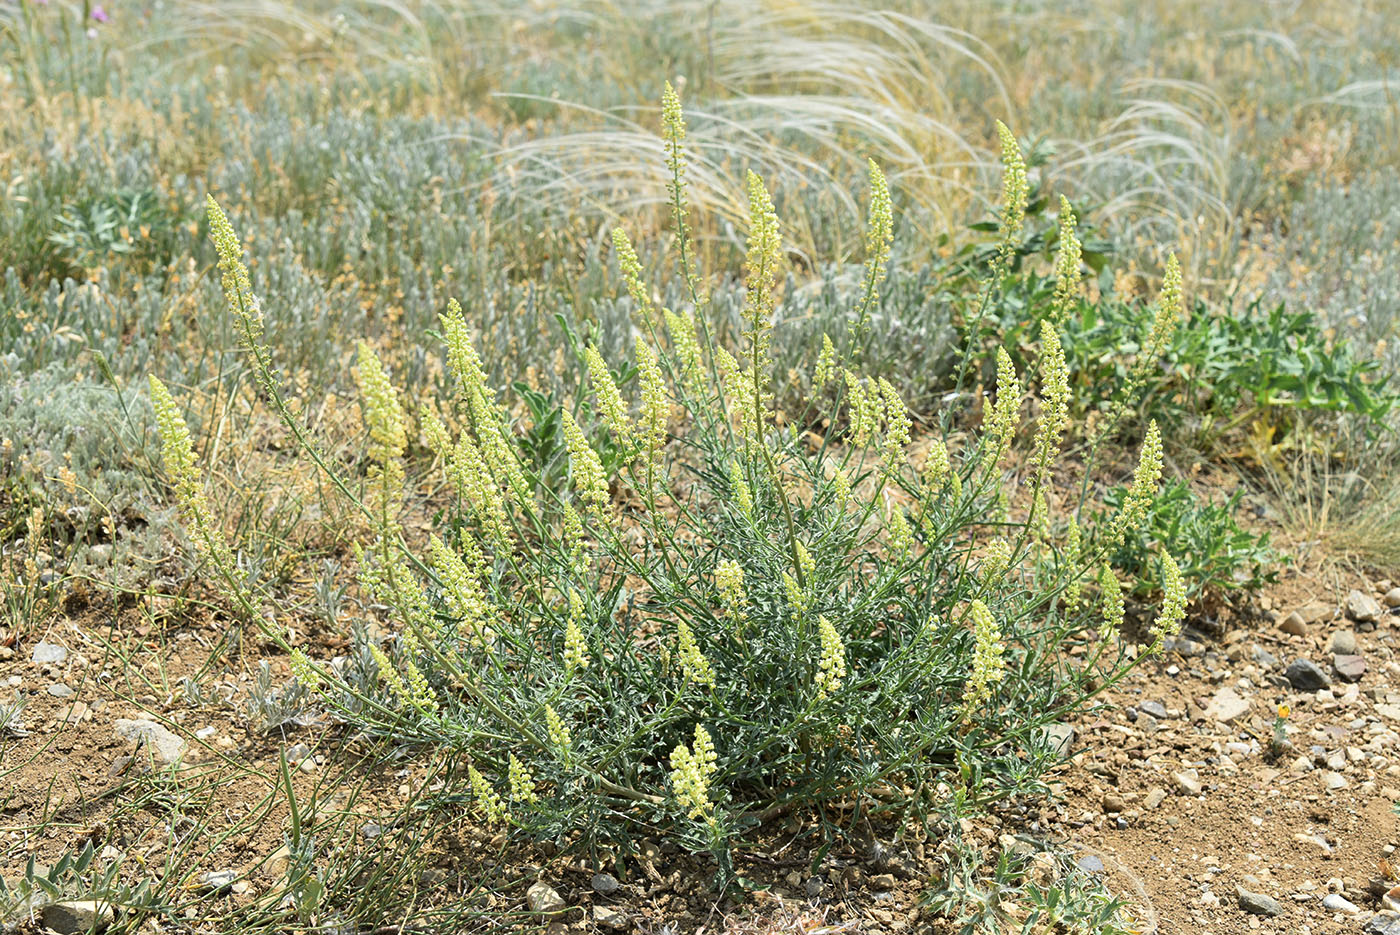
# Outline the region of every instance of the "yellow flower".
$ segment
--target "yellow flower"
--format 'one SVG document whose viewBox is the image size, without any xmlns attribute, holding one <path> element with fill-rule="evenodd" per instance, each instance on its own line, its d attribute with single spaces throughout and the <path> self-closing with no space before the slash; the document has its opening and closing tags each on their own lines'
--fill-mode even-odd
<svg viewBox="0 0 1400 935">
<path fill-rule="evenodd" d="M 715 683 L 713 668 L 698 647 L 691 629 L 684 620 L 677 620 L 677 634 L 679 647 L 678 658 L 683 675 L 686 680 L 702 687 L 708 686 L 712 687 Z"/>
<path fill-rule="evenodd" d="M 589 664 L 587 652 L 587 646 L 578 623 L 572 618 L 566 623 L 564 656 L 566 673 L 577 669 L 586 669 Z"/>
<path fill-rule="evenodd" d="M 259 303 L 251 288 L 247 269 L 243 261 L 241 244 L 226 216 L 212 195 L 206 195 L 206 207 L 211 239 L 216 247 L 222 287 L 229 310 L 234 315 L 245 349 L 260 350 L 260 343 L 263 333 L 263 320 Z"/>
<path fill-rule="evenodd" d="M 586 554 L 587 544 L 584 527 L 581 518 L 571 505 L 564 503 L 561 507 L 562 520 L 561 527 L 564 545 L 568 556 L 570 571 L 576 576 L 582 576 L 587 571 L 588 563 Z"/>
<path fill-rule="evenodd" d="M 1056 282 L 1050 319 L 1057 325 L 1063 325 L 1079 294 L 1082 247 L 1076 232 L 1077 219 L 1068 200 L 1061 194 L 1060 201 L 1058 244 L 1054 266 Z"/>
<path fill-rule="evenodd" d="M 888 475 L 892 477 L 904 461 L 904 449 L 910 442 L 911 421 L 904 403 L 893 386 L 884 378 L 880 378 L 878 384 L 886 429 L 883 447 L 885 469 Z"/>
<path fill-rule="evenodd" d="M 1001 146 L 1001 160 L 1003 165 L 1001 230 L 1002 236 L 999 252 L 1000 265 L 1005 268 L 1019 241 L 1027 205 L 1029 189 L 1025 161 L 1014 135 L 1001 121 L 997 121 L 997 130 Z"/>
<path fill-rule="evenodd" d="M 650 321 L 654 314 L 652 303 L 649 295 L 642 280 L 642 268 L 637 255 L 626 233 L 620 228 L 615 228 L 612 232 L 612 242 L 624 280 L 638 312 L 644 321 Z"/>
<path fill-rule="evenodd" d="M 484 817 L 488 825 L 496 825 L 504 823 L 508 818 L 508 813 L 505 806 L 500 797 L 474 766 L 469 766 L 469 780 L 471 788 Z"/>
<path fill-rule="evenodd" d="M 640 442 L 644 451 L 654 454 L 660 450 L 666 441 L 670 411 L 664 379 L 660 369 L 658 357 L 654 350 L 639 336 L 636 340 L 636 353 L 641 400 L 640 411 Z"/>
<path fill-rule="evenodd" d="M 295 679 L 308 689 L 314 690 L 321 684 L 321 680 L 305 653 L 299 649 L 293 649 L 290 655 L 289 664 L 292 673 Z"/>
<path fill-rule="evenodd" d="M 1068 612 L 1073 613 L 1078 609 L 1082 591 L 1082 577 L 1079 567 L 1082 544 L 1080 527 L 1075 516 L 1071 514 L 1066 535 L 1063 564 L 1069 571 L 1070 578 L 1065 590 L 1065 601 Z"/>
<path fill-rule="evenodd" d="M 671 754 L 671 785 L 677 801 L 691 818 L 709 820 L 712 806 L 709 797 L 710 784 L 717 771 L 717 754 L 709 734 L 702 726 L 696 725 L 693 749 L 683 744 L 678 744 Z"/>
<path fill-rule="evenodd" d="M 389 687 L 393 696 L 403 705 L 414 708 L 425 714 L 431 714 L 437 712 L 437 703 L 421 672 L 405 655 L 405 670 L 410 674 L 410 680 L 405 680 L 386 653 L 378 645 L 371 643 L 369 647 L 381 677 Z"/>
<path fill-rule="evenodd" d="M 379 481 L 375 511 L 385 523 L 391 522 L 388 513 L 391 503 L 398 495 L 403 482 L 404 472 L 401 460 L 407 444 L 404 413 L 392 384 L 377 356 L 365 341 L 359 341 L 357 347 L 358 360 L 355 377 L 360 393 L 364 421 L 368 429 L 371 441 L 369 455 L 376 463 L 371 470 L 371 479 Z"/>
<path fill-rule="evenodd" d="M 1009 450 L 1019 421 L 1020 397 L 1020 385 L 1012 362 L 1004 347 L 999 347 L 997 351 L 997 377 L 996 400 L 985 418 L 989 443 L 984 455 L 984 470 L 989 470 L 999 462 Z"/>
<path fill-rule="evenodd" d="M 509 797 L 511 804 L 521 804 L 532 805 L 538 803 L 539 797 L 535 790 L 533 778 L 524 765 L 512 752 L 509 756 L 508 769 Z"/>
<path fill-rule="evenodd" d="M 1003 679 L 1005 670 L 1004 649 L 999 628 L 989 609 L 982 600 L 973 600 L 969 606 L 974 636 L 974 654 L 971 672 L 964 690 L 964 717 L 972 717 L 992 696 L 992 687 Z"/>
<path fill-rule="evenodd" d="M 1157 422 L 1153 419 L 1149 424 L 1132 484 L 1117 515 L 1111 528 L 1111 539 L 1116 544 L 1121 544 L 1127 535 L 1139 527 L 1146 519 L 1152 503 L 1156 497 L 1162 469 L 1163 450 Z"/>
<path fill-rule="evenodd" d="M 744 472 L 738 461 L 731 461 L 730 468 L 730 478 L 734 493 L 735 501 L 744 517 L 751 522 L 754 520 L 754 504 L 751 490 L 745 478 Z"/>
<path fill-rule="evenodd" d="M 901 565 L 913 556 L 914 538 L 912 529 L 905 516 L 903 507 L 897 504 L 890 504 L 887 508 L 886 522 L 885 522 L 890 561 Z"/>
<path fill-rule="evenodd" d="M 836 351 L 828 335 L 824 333 L 822 337 L 822 348 L 819 354 L 812 380 L 814 389 L 820 389 L 838 373 Z"/>
<path fill-rule="evenodd" d="M 815 683 L 820 697 L 825 697 L 829 694 L 838 690 L 847 674 L 847 665 L 845 648 L 839 634 L 831 623 L 824 615 L 818 618 L 818 630 L 821 647 L 821 651 Z"/>
<path fill-rule="evenodd" d="M 746 299 L 743 315 L 748 327 L 745 336 L 750 343 L 749 365 L 757 382 L 769 367 L 768 346 L 775 306 L 775 290 L 779 268 L 783 258 L 778 219 L 770 196 L 759 176 L 749 170 L 748 183 L 750 225 L 746 266 Z M 756 391 L 754 403 L 761 408 L 766 402 L 761 384 Z"/>
<path fill-rule="evenodd" d="M 1162 559 L 1163 569 L 1163 603 L 1157 619 L 1152 628 L 1152 633 L 1157 643 L 1179 634 L 1185 616 L 1186 590 L 1184 579 L 1177 563 L 1170 554 L 1163 553 Z"/>
<path fill-rule="evenodd" d="M 1042 402 L 1040 420 L 1036 435 L 1037 473 L 1036 487 L 1043 488 L 1048 478 L 1049 471 L 1059 452 L 1061 436 L 1068 422 L 1070 398 L 1067 367 L 1060 337 L 1052 325 L 1043 320 L 1041 326 L 1042 355 L 1041 360 L 1041 386 Z"/>
<path fill-rule="evenodd" d="M 868 325 L 870 311 L 878 300 L 880 283 L 884 280 L 893 237 L 892 233 L 893 223 L 892 205 L 886 177 L 872 158 L 868 163 L 870 176 L 871 196 L 865 246 L 866 254 L 866 269 L 863 296 L 853 329 L 859 335 Z"/>
<path fill-rule="evenodd" d="M 609 505 L 611 500 L 606 477 L 601 461 L 590 445 L 568 409 L 562 409 L 562 421 L 566 444 L 569 451 L 574 485 L 579 495 L 599 522 L 607 522 Z"/>
<path fill-rule="evenodd" d="M 625 447 L 631 445 L 632 433 L 625 406 L 610 370 L 597 349 L 590 345 L 583 351 L 594 393 L 602 419 L 618 442 Z"/>
<path fill-rule="evenodd" d="M 546 704 L 544 710 L 547 733 L 550 740 L 560 751 L 567 753 L 571 745 L 571 733 L 568 727 L 552 706 Z"/>
<path fill-rule="evenodd" d="M 1108 565 L 1104 564 L 1100 569 L 1098 579 L 1101 594 L 1100 601 L 1101 624 L 1100 629 L 1100 638 L 1105 638 L 1121 630 L 1124 617 L 1124 602 L 1120 584 L 1116 576 Z"/>
<path fill-rule="evenodd" d="M 999 583 L 1011 564 L 1012 556 L 1011 546 L 1004 537 L 996 537 L 989 543 L 982 561 L 980 571 L 980 579 L 985 590 L 990 590 Z"/>
<path fill-rule="evenodd" d="M 459 554 L 445 545 L 436 535 L 432 535 L 429 542 L 430 560 L 441 584 L 443 596 L 449 610 L 473 637 L 473 641 L 479 645 L 487 641 L 490 636 L 489 625 L 495 618 L 494 610 L 487 598 L 477 573 L 469 567 Z"/>
<path fill-rule="evenodd" d="M 850 504 L 853 492 L 849 478 L 843 469 L 838 467 L 834 470 L 831 481 L 837 507 L 843 511 Z"/>
<path fill-rule="evenodd" d="M 719 594 L 725 616 L 736 622 L 742 621 L 746 616 L 744 605 L 747 599 L 744 589 L 744 574 L 741 566 L 730 559 L 723 559 L 716 566 L 714 576 L 716 588 Z"/>
<path fill-rule="evenodd" d="M 701 396 L 702 360 L 700 347 L 697 340 L 694 320 L 689 315 L 679 315 L 666 308 L 664 315 L 672 346 L 680 363 L 681 374 L 687 389 L 692 395 Z"/>
</svg>

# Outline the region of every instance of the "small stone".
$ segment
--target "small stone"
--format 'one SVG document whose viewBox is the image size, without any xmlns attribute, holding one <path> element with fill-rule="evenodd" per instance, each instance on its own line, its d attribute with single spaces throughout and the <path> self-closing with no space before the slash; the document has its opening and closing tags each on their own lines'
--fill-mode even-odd
<svg viewBox="0 0 1400 935">
<path fill-rule="evenodd" d="M 1190 769 L 1173 773 L 1173 778 L 1180 790 L 1186 795 L 1195 796 L 1202 794 L 1203 786 L 1198 777 L 1196 770 Z"/>
<path fill-rule="evenodd" d="M 231 891 L 232 886 L 238 876 L 237 872 L 230 870 L 224 871 L 211 871 L 200 875 L 197 882 L 199 892 L 206 894 L 224 895 Z"/>
<path fill-rule="evenodd" d="M 34 646 L 31 656 L 31 661 L 37 665 L 61 665 L 66 659 L 69 651 L 62 645 L 45 641 L 41 641 Z M 65 903 L 56 905 L 71 905 Z"/>
<path fill-rule="evenodd" d="M 1217 691 L 1206 708 L 1206 716 L 1220 723 L 1228 723 L 1233 721 L 1247 713 L 1250 707 L 1250 701 L 1240 696 L 1233 688 L 1225 687 Z"/>
<path fill-rule="evenodd" d="M 1298 612 L 1294 611 L 1285 616 L 1279 623 L 1279 630 L 1290 635 L 1303 636 L 1307 634 L 1307 627 L 1305 622 Z"/>
<path fill-rule="evenodd" d="M 613 907 L 594 905 L 592 909 L 592 918 L 596 925 L 613 930 L 622 931 L 631 927 L 631 919 L 626 913 Z"/>
<path fill-rule="evenodd" d="M 562 897 L 551 887 L 542 880 L 531 885 L 527 891 L 527 901 L 531 911 L 537 914 L 550 915 L 566 911 L 568 906 Z"/>
<path fill-rule="evenodd" d="M 1339 894 L 1333 893 L 1323 898 L 1322 903 L 1323 907 L 1331 911 L 1341 912 L 1348 914 L 1354 914 L 1360 911 L 1358 907 Z"/>
<path fill-rule="evenodd" d="M 286 750 L 286 759 L 289 764 L 295 766 L 311 755 L 311 749 L 307 744 L 298 742 Z"/>
<path fill-rule="evenodd" d="M 1378 914 L 1366 923 L 1362 930 L 1365 935 L 1400 935 L 1400 916 L 1383 912 Z"/>
<path fill-rule="evenodd" d="M 819 896 L 825 888 L 825 880 L 819 876 L 814 876 L 806 880 L 804 886 L 804 890 L 807 896 L 811 898 L 815 898 Z"/>
<path fill-rule="evenodd" d="M 1358 590 L 1351 590 L 1347 597 L 1345 605 L 1345 610 L 1347 617 L 1356 622 L 1373 622 L 1377 620 L 1383 615 L 1384 611 L 1379 602 L 1368 594 Z"/>
<path fill-rule="evenodd" d="M 1289 665 L 1285 672 L 1285 676 L 1294 689 L 1300 691 L 1315 691 L 1328 687 L 1330 683 L 1330 679 L 1322 669 L 1309 660 L 1300 658 Z"/>
<path fill-rule="evenodd" d="M 891 874 L 880 874 L 870 879 L 869 884 L 869 888 L 873 891 L 890 891 L 894 889 L 896 885 L 895 877 Z"/>
<path fill-rule="evenodd" d="M 1245 889 L 1243 886 L 1236 886 L 1236 893 L 1239 905 L 1245 912 L 1256 915 L 1269 916 L 1277 916 L 1283 913 L 1283 907 L 1272 897 Z"/>
<path fill-rule="evenodd" d="M 1385 606 L 1389 608 L 1395 608 L 1400 607 L 1400 587 L 1395 587 L 1387 591 L 1382 599 Z"/>
<path fill-rule="evenodd" d="M 1168 718 L 1167 708 L 1160 702 L 1148 700 L 1143 702 L 1138 705 L 1139 710 L 1159 720 Z"/>
<path fill-rule="evenodd" d="M 1325 786 L 1328 790 L 1335 791 L 1348 787 L 1349 783 L 1341 774 L 1334 771 L 1327 771 L 1323 777 Z"/>
<path fill-rule="evenodd" d="M 1350 683 L 1358 682 L 1364 674 L 1367 668 L 1365 660 L 1361 655 L 1336 654 L 1333 660 L 1333 670 L 1342 681 Z"/>
<path fill-rule="evenodd" d="M 592 875 L 591 886 L 594 892 L 607 896 L 617 892 L 621 887 L 620 883 L 613 875 L 603 872 Z"/>
<path fill-rule="evenodd" d="M 1154 810 L 1158 808 L 1166 798 L 1168 794 L 1165 789 L 1158 787 L 1149 791 L 1145 798 L 1144 804 L 1147 809 Z"/>
<path fill-rule="evenodd" d="M 1334 605 L 1325 603 L 1313 603 L 1300 608 L 1296 611 L 1300 616 L 1304 623 L 1310 625 L 1329 620 L 1335 616 L 1338 608 Z"/>
<path fill-rule="evenodd" d="M 1295 841 L 1303 844 L 1323 855 L 1330 855 L 1333 851 L 1332 847 L 1322 835 L 1314 834 L 1307 834 L 1299 833 L 1294 836 Z"/>
<path fill-rule="evenodd" d="M 1330 649 L 1334 654 L 1355 655 L 1359 653 L 1358 643 L 1354 632 L 1350 630 L 1343 630 L 1335 633 L 1330 641 Z"/>
<path fill-rule="evenodd" d="M 205 740 L 214 736 L 217 732 L 217 728 L 213 726 L 207 726 L 196 731 L 195 735 L 198 739 Z"/>
<path fill-rule="evenodd" d="M 74 690 L 65 684 L 59 683 L 48 686 L 47 693 L 52 696 L 58 698 L 68 698 L 74 695 Z"/>
<path fill-rule="evenodd" d="M 1271 653 L 1256 644 L 1251 647 L 1251 657 L 1254 663 L 1265 669 L 1272 669 L 1278 666 L 1278 659 Z"/>
<path fill-rule="evenodd" d="M 1107 814 L 1117 814 L 1127 810 L 1127 805 L 1121 796 L 1111 793 L 1105 795 L 1102 800 L 1103 811 Z"/>
<path fill-rule="evenodd" d="M 1105 868 L 1103 862 L 1098 856 L 1088 855 L 1079 859 L 1076 863 L 1078 868 L 1088 873 L 1103 873 Z"/>
<path fill-rule="evenodd" d="M 79 935 L 79 933 L 100 932 L 110 926 L 114 918 L 113 910 L 110 905 L 93 900 L 79 900 L 54 903 L 42 907 L 39 912 L 39 920 L 44 927 L 62 935 Z"/>
<path fill-rule="evenodd" d="M 1050 723 L 1039 729 L 1040 736 L 1047 747 L 1061 757 L 1067 757 L 1071 751 L 1075 738 L 1075 730 L 1071 725 L 1060 723 Z"/>
<path fill-rule="evenodd" d="M 152 721 L 144 719 L 118 719 L 114 726 L 114 732 L 119 739 L 129 742 L 142 744 L 145 748 L 153 750 L 160 761 L 169 764 L 177 762 L 185 751 L 185 742 L 162 726 Z"/>
</svg>

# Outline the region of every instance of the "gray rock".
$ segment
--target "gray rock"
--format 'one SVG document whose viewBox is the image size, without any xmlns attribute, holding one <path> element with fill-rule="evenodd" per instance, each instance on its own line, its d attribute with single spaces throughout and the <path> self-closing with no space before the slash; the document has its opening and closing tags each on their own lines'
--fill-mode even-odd
<svg viewBox="0 0 1400 935">
<path fill-rule="evenodd" d="M 1385 606 L 1389 608 L 1395 608 L 1400 607 L 1400 587 L 1396 587 L 1389 590 L 1382 599 Z"/>
<path fill-rule="evenodd" d="M 1254 663 L 1266 669 L 1272 669 L 1278 666 L 1279 662 L 1277 658 L 1272 654 L 1255 643 L 1251 648 L 1251 657 Z"/>
<path fill-rule="evenodd" d="M 1384 611 L 1379 602 L 1369 595 L 1358 590 L 1352 590 L 1347 597 L 1345 605 L 1346 616 L 1356 622 L 1373 622 L 1377 620 L 1383 615 Z"/>
<path fill-rule="evenodd" d="M 1250 706 L 1249 700 L 1240 696 L 1233 688 L 1223 687 L 1217 691 L 1206 708 L 1206 716 L 1220 723 L 1229 723 L 1248 713 Z"/>
<path fill-rule="evenodd" d="M 288 763 L 293 766 L 297 765 L 311 755 L 311 749 L 307 744 L 299 742 L 286 749 L 286 758 Z"/>
<path fill-rule="evenodd" d="M 819 896 L 824 891 L 826 884 L 824 879 L 820 876 L 813 876 L 806 880 L 804 886 L 804 890 L 808 897 L 815 898 Z"/>
<path fill-rule="evenodd" d="M 201 874 L 198 878 L 197 885 L 199 892 L 206 894 L 227 895 L 238 877 L 238 872 L 231 870 L 213 871 Z"/>
<path fill-rule="evenodd" d="M 73 696 L 74 690 L 65 684 L 57 683 L 48 686 L 46 690 L 49 695 L 61 699 Z"/>
<path fill-rule="evenodd" d="M 1342 681 L 1352 683 L 1360 681 L 1367 668 L 1365 660 L 1361 655 L 1339 654 L 1334 655 L 1333 664 L 1334 671 Z"/>
<path fill-rule="evenodd" d="M 1163 704 L 1159 702 L 1150 700 L 1142 702 L 1138 705 L 1139 710 L 1158 719 L 1165 719 L 1169 716 L 1167 710 Z"/>
<path fill-rule="evenodd" d="M 42 641 L 35 645 L 32 651 L 31 660 L 35 665 L 60 665 L 67 659 L 68 651 L 63 645 Z"/>
<path fill-rule="evenodd" d="M 1400 915 L 1383 912 L 1373 917 L 1362 928 L 1364 935 L 1400 935 Z"/>
<path fill-rule="evenodd" d="M 1203 790 L 1203 786 L 1199 779 L 1198 775 L 1194 769 L 1190 769 L 1173 773 L 1173 778 L 1179 789 L 1185 794 L 1192 796 L 1200 795 Z"/>
<path fill-rule="evenodd" d="M 118 739 L 133 743 L 140 743 L 155 754 L 160 761 L 169 764 L 177 762 L 183 754 L 186 746 L 184 741 L 159 724 L 146 719 L 118 719 L 113 728 Z"/>
<path fill-rule="evenodd" d="M 1320 667 L 1308 660 L 1300 658 L 1294 661 L 1285 671 L 1285 676 L 1293 688 L 1300 691 L 1315 691 L 1328 687 L 1330 683 L 1330 678 Z"/>
<path fill-rule="evenodd" d="M 1354 914 L 1360 912 L 1360 908 L 1339 894 L 1333 893 L 1323 898 L 1322 903 L 1323 907 L 1331 911 L 1341 912 L 1349 914 Z"/>
<path fill-rule="evenodd" d="M 1102 860 L 1096 856 L 1089 855 L 1079 859 L 1076 863 L 1077 867 L 1085 872 L 1095 874 L 1104 872 L 1104 865 Z"/>
<path fill-rule="evenodd" d="M 594 905 L 592 909 L 592 918 L 595 924 L 604 928 L 621 931 L 631 928 L 631 919 L 626 913 L 616 908 L 599 905 Z"/>
<path fill-rule="evenodd" d="M 42 907 L 39 911 L 39 920 L 44 927 L 63 935 L 80 935 L 80 933 L 101 932 L 111 925 L 114 918 L 112 906 L 93 900 L 79 900 L 54 903 Z"/>
<path fill-rule="evenodd" d="M 1245 889 L 1243 886 L 1236 886 L 1236 893 L 1239 905 L 1247 913 L 1264 916 L 1277 916 L 1283 914 L 1283 907 L 1272 897 Z"/>
<path fill-rule="evenodd" d="M 1332 791 L 1336 791 L 1348 787 L 1349 783 L 1347 779 L 1339 773 L 1334 771 L 1329 771 L 1324 774 L 1324 782 L 1327 789 Z"/>
<path fill-rule="evenodd" d="M 1059 723 L 1053 723 L 1044 726 L 1038 730 L 1042 740 L 1047 747 L 1062 757 L 1067 757 L 1073 745 L 1075 737 L 1075 731 L 1073 727 L 1067 724 Z"/>
<path fill-rule="evenodd" d="M 1334 634 L 1330 643 L 1330 649 L 1334 654 L 1355 655 L 1359 653 L 1358 643 L 1354 632 L 1350 630 L 1341 630 Z"/>
<path fill-rule="evenodd" d="M 566 911 L 568 906 L 562 897 L 551 887 L 543 881 L 539 881 L 530 886 L 527 892 L 527 901 L 531 911 L 537 914 L 552 915 Z"/>
<path fill-rule="evenodd" d="M 603 895 L 611 895 L 617 892 L 621 887 L 620 882 L 612 875 L 608 873 L 598 873 L 593 875 L 591 882 L 592 889 L 597 893 Z"/>
<path fill-rule="evenodd" d="M 1158 787 L 1149 791 L 1146 796 L 1144 802 L 1145 807 L 1150 810 L 1156 810 L 1167 797 L 1167 791 Z"/>
<path fill-rule="evenodd" d="M 1300 608 L 1296 611 L 1305 624 L 1310 625 L 1333 619 L 1338 609 L 1335 605 L 1323 603 L 1313 603 Z"/>
</svg>

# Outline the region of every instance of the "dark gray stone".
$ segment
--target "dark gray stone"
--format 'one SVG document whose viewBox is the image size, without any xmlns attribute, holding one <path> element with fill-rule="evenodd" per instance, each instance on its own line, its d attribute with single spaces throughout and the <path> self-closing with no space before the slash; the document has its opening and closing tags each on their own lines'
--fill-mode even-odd
<svg viewBox="0 0 1400 935">
<path fill-rule="evenodd" d="M 1299 658 L 1289 665 L 1285 672 L 1285 676 L 1293 688 L 1300 691 L 1316 691 L 1330 686 L 1330 678 L 1320 667 L 1308 660 Z"/>
<path fill-rule="evenodd" d="M 1277 916 L 1283 913 L 1283 908 L 1276 900 L 1269 896 L 1247 890 L 1242 886 L 1237 886 L 1236 891 L 1239 904 L 1244 911 L 1251 914 L 1265 916 Z"/>
</svg>

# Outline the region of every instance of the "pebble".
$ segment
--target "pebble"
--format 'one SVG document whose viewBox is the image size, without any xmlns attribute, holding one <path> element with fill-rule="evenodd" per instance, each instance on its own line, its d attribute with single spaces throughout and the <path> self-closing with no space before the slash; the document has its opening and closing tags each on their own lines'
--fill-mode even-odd
<svg viewBox="0 0 1400 935">
<path fill-rule="evenodd" d="M 1365 673 L 1367 666 L 1364 658 L 1359 655 L 1337 654 L 1333 660 L 1333 668 L 1339 678 L 1345 682 L 1352 683 L 1359 681 Z"/>
<path fill-rule="evenodd" d="M 1167 791 L 1158 787 L 1149 791 L 1146 796 L 1144 803 L 1145 807 L 1150 810 L 1156 810 L 1167 797 Z"/>
<path fill-rule="evenodd" d="M 1334 654 L 1355 655 L 1359 652 L 1357 640 L 1354 632 L 1350 630 L 1344 630 L 1334 633 L 1329 647 Z"/>
<path fill-rule="evenodd" d="M 1331 684 L 1328 675 L 1317 665 L 1306 659 L 1299 658 L 1289 665 L 1285 672 L 1285 676 L 1294 689 L 1301 691 L 1316 691 L 1327 687 Z"/>
<path fill-rule="evenodd" d="M 39 912 L 39 921 L 46 928 L 63 935 L 79 935 L 77 933 L 100 932 L 110 926 L 114 918 L 113 908 L 108 904 L 92 900 L 79 900 L 53 903 L 42 907 Z"/>
<path fill-rule="evenodd" d="M 1039 729 L 1039 734 L 1048 748 L 1062 757 L 1067 757 L 1071 751 L 1075 738 L 1075 730 L 1071 725 L 1060 723 L 1050 723 Z"/>
<path fill-rule="evenodd" d="M 816 898 L 822 893 L 825 888 L 825 880 L 820 876 L 814 876 L 806 880 L 804 886 L 804 890 L 807 895 L 812 898 Z"/>
<path fill-rule="evenodd" d="M 1296 611 L 1305 624 L 1309 625 L 1333 619 L 1338 609 L 1335 605 L 1324 603 L 1313 603 L 1300 608 Z"/>
<path fill-rule="evenodd" d="M 1201 794 L 1203 786 L 1195 769 L 1191 769 L 1173 773 L 1173 778 L 1180 790 L 1187 795 L 1196 796 Z"/>
<path fill-rule="evenodd" d="M 527 892 L 527 901 L 531 911 L 537 914 L 555 914 L 567 910 L 567 904 L 561 896 L 551 887 L 542 880 L 531 885 Z"/>
<path fill-rule="evenodd" d="M 41 641 L 34 646 L 30 660 L 37 665 L 60 665 L 65 661 L 68 655 L 68 651 L 63 645 Z M 66 904 L 54 904 L 58 905 L 68 905 Z"/>
<path fill-rule="evenodd" d="M 1400 916 L 1384 912 L 1378 914 L 1368 921 L 1362 930 L 1365 935 L 1400 935 Z"/>
<path fill-rule="evenodd" d="M 1333 771 L 1329 771 L 1324 774 L 1324 783 L 1327 789 L 1334 791 L 1346 788 L 1349 784 L 1348 780 L 1339 773 Z"/>
<path fill-rule="evenodd" d="M 1105 868 L 1102 859 L 1096 856 L 1089 855 L 1080 858 L 1076 863 L 1077 867 L 1085 872 L 1094 874 L 1103 873 Z"/>
<path fill-rule="evenodd" d="M 1245 889 L 1243 886 L 1236 886 L 1236 893 L 1239 905 L 1245 912 L 1256 915 L 1273 916 L 1281 915 L 1284 911 L 1281 905 L 1272 897 Z"/>
<path fill-rule="evenodd" d="M 1102 800 L 1103 811 L 1107 814 L 1117 814 L 1127 810 L 1127 805 L 1123 798 L 1119 795 L 1110 793 L 1105 795 Z"/>
<path fill-rule="evenodd" d="M 310 756 L 311 750 L 307 744 L 298 742 L 286 750 L 286 759 L 289 764 L 295 766 Z"/>
<path fill-rule="evenodd" d="M 169 764 L 177 762 L 185 751 L 185 741 L 172 733 L 164 727 L 148 719 L 117 719 L 114 726 L 114 732 L 118 739 L 133 743 L 141 743 L 145 749 L 153 750 L 160 761 Z"/>
<path fill-rule="evenodd" d="M 1307 626 L 1303 619 L 1298 612 L 1294 611 L 1285 616 L 1279 623 L 1279 630 L 1287 634 L 1298 636 L 1305 636 L 1307 633 Z"/>
<path fill-rule="evenodd" d="M 1139 710 L 1158 719 L 1164 719 L 1168 718 L 1168 711 L 1162 703 L 1155 701 L 1144 701 L 1138 705 Z"/>
<path fill-rule="evenodd" d="M 59 698 L 66 698 L 70 697 L 74 694 L 74 690 L 66 685 L 61 683 L 49 685 L 46 692 L 50 695 Z"/>
<path fill-rule="evenodd" d="M 1357 913 L 1361 910 L 1357 906 L 1338 894 L 1334 893 L 1325 897 L 1322 901 L 1323 907 L 1329 910 L 1351 914 Z"/>
<path fill-rule="evenodd" d="M 1351 590 L 1347 597 L 1345 605 L 1346 616 L 1357 622 L 1373 622 L 1377 620 L 1383 615 L 1384 611 L 1379 602 L 1369 595 L 1358 590 Z"/>
<path fill-rule="evenodd" d="M 1400 607 L 1400 587 L 1394 587 L 1385 594 L 1382 600 L 1386 607 L 1391 608 L 1395 608 Z"/>
<path fill-rule="evenodd" d="M 591 880 L 591 886 L 594 892 L 603 895 L 611 895 L 616 892 L 621 888 L 621 884 L 613 875 L 606 872 L 594 874 Z"/>
<path fill-rule="evenodd" d="M 231 870 L 206 872 L 198 877 L 198 887 L 199 891 L 206 894 L 223 895 L 230 891 L 238 876 L 237 872 Z"/>
<path fill-rule="evenodd" d="M 595 924 L 604 928 L 620 931 L 630 928 L 631 924 L 631 919 L 625 912 L 608 906 L 594 905 L 592 909 L 592 918 Z"/>
<path fill-rule="evenodd" d="M 1242 697 L 1231 688 L 1225 687 L 1215 693 L 1206 709 L 1206 716 L 1220 723 L 1229 723 L 1246 714 L 1250 708 L 1250 703 L 1248 699 Z"/>
</svg>

